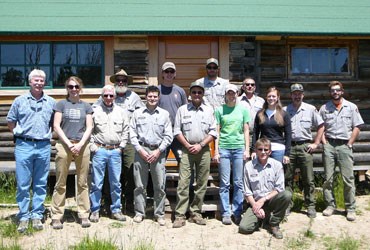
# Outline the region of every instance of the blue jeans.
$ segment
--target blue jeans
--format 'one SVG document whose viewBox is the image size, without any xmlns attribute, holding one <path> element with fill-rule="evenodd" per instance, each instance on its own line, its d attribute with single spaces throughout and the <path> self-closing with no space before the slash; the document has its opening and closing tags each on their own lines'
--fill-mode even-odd
<svg viewBox="0 0 370 250">
<path fill-rule="evenodd" d="M 221 209 L 222 217 L 227 216 L 231 216 L 229 196 L 230 182 L 230 176 L 231 170 L 230 166 L 232 163 L 233 183 L 233 189 L 232 210 L 234 217 L 241 217 L 243 206 L 243 199 L 244 201 L 243 192 L 243 158 L 244 148 L 234 149 L 227 149 L 219 148 L 220 158 L 219 170 L 220 182 L 220 187 L 219 191 L 221 202 Z"/>
<path fill-rule="evenodd" d="M 91 207 L 91 211 L 95 212 L 100 210 L 100 203 L 102 195 L 102 187 L 104 182 L 105 168 L 108 167 L 108 175 L 110 187 L 110 193 L 112 201 L 110 208 L 112 213 L 121 212 L 121 185 L 120 181 L 121 173 L 121 150 L 115 149 L 109 150 L 102 147 L 95 152 L 93 157 L 92 172 L 92 181 L 90 195 Z"/>
<path fill-rule="evenodd" d="M 272 150 L 270 157 L 282 163 L 283 163 L 284 153 L 285 155 L 285 150 L 274 150 L 273 152 Z"/>
<path fill-rule="evenodd" d="M 17 216 L 20 221 L 32 219 L 42 219 L 45 209 L 43 204 L 46 196 L 46 188 L 49 170 L 50 168 L 50 156 L 51 146 L 50 141 L 40 141 L 36 142 L 26 141 L 17 138 L 15 150 L 16 170 L 17 187 L 16 198 L 19 208 L 19 212 Z M 30 188 L 32 188 L 32 206 L 31 211 L 29 211 L 30 205 Z"/>
</svg>

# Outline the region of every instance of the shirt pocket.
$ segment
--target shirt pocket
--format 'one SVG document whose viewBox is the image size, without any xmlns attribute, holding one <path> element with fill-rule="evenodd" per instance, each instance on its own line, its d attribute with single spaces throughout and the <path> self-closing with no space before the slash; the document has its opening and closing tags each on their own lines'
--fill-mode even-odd
<svg viewBox="0 0 370 250">
<path fill-rule="evenodd" d="M 122 132 L 122 128 L 123 122 L 124 121 L 120 120 L 116 119 L 118 120 L 113 120 L 113 127 L 114 131 L 119 133 Z"/>
<path fill-rule="evenodd" d="M 331 113 L 327 113 L 325 114 L 324 115 L 324 119 L 325 123 L 329 125 L 333 125 L 335 121 L 335 114 Z"/>
<path fill-rule="evenodd" d="M 311 119 L 306 118 L 302 118 L 300 121 L 301 127 L 305 129 L 310 129 L 312 125 L 312 123 Z"/>
<path fill-rule="evenodd" d="M 185 119 L 183 122 L 183 130 L 186 131 L 190 131 L 192 127 L 192 121 L 189 119 Z"/>
</svg>

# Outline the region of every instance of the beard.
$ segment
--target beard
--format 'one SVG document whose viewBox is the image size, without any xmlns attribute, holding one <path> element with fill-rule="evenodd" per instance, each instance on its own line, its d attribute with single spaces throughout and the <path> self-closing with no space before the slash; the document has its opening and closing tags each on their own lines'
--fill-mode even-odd
<svg viewBox="0 0 370 250">
<path fill-rule="evenodd" d="M 117 86 L 119 85 L 115 86 L 115 90 L 117 94 L 125 94 L 126 93 L 128 88 L 126 87 L 128 86 Z"/>
</svg>

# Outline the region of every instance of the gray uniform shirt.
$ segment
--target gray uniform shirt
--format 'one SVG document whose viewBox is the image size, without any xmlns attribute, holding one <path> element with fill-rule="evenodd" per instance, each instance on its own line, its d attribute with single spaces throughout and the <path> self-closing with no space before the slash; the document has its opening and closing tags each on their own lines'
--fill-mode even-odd
<svg viewBox="0 0 370 250">
<path fill-rule="evenodd" d="M 287 106 L 283 109 L 289 114 L 291 118 L 292 136 L 292 141 L 300 141 L 311 140 L 313 139 L 312 134 L 312 127 L 318 128 L 317 127 L 324 123 L 316 108 L 312 105 L 302 102 L 297 111 L 292 103 Z"/>
<path fill-rule="evenodd" d="M 250 132 L 251 134 L 253 131 L 255 118 L 258 111 L 262 109 L 265 102 L 266 101 L 262 98 L 256 95 L 252 95 L 254 96 L 249 100 L 244 92 L 240 97 L 238 97 L 239 104 L 246 108 L 249 112 L 250 113 L 251 121 L 249 122 Z"/>
<path fill-rule="evenodd" d="M 172 143 L 173 138 L 172 127 L 168 111 L 165 110 L 157 106 L 154 111 L 150 111 L 147 107 L 143 107 L 138 109 L 134 111 L 130 123 L 130 128 L 129 133 L 131 144 L 135 147 L 136 151 L 140 151 L 142 148 L 139 142 L 140 142 L 152 145 L 159 145 L 159 151 L 164 152 L 168 146 Z"/>
<path fill-rule="evenodd" d="M 357 107 L 354 103 L 348 101 L 343 98 L 342 107 L 338 111 L 332 101 L 328 102 L 321 107 L 319 113 L 324 121 L 325 131 L 325 137 L 327 138 L 336 139 L 349 140 L 352 134 L 353 128 L 358 126 L 364 124 L 364 122 L 361 116 Z"/>
<path fill-rule="evenodd" d="M 217 78 L 214 82 L 209 80 L 208 77 L 204 77 L 197 80 L 197 82 L 203 82 L 204 84 L 205 91 L 203 99 L 205 104 L 211 106 L 214 110 L 225 103 L 224 97 L 225 95 L 226 85 L 229 84 L 229 80 L 228 80 L 218 77 Z"/>
<path fill-rule="evenodd" d="M 200 143 L 208 134 L 214 136 L 212 137 L 217 138 L 216 126 L 215 119 L 212 108 L 203 104 L 202 103 L 198 109 L 191 103 L 179 107 L 175 120 L 174 131 L 174 137 L 182 133 L 189 143 L 192 144 Z"/>
<path fill-rule="evenodd" d="M 267 164 L 264 167 L 260 164 L 257 158 L 247 162 L 244 167 L 244 176 L 243 180 L 244 186 L 244 193 L 245 197 L 252 196 L 257 201 L 270 193 L 274 190 L 281 192 L 285 189 L 284 182 L 284 173 L 282 163 L 272 158 L 268 158 Z"/>
</svg>

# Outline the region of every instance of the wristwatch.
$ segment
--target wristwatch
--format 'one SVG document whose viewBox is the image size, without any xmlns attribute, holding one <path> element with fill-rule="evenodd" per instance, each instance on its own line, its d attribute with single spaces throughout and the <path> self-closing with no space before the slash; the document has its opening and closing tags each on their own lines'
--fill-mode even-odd
<svg viewBox="0 0 370 250">
<path fill-rule="evenodd" d="M 346 145 L 351 149 L 353 149 L 353 145 L 349 144 Z"/>
</svg>

